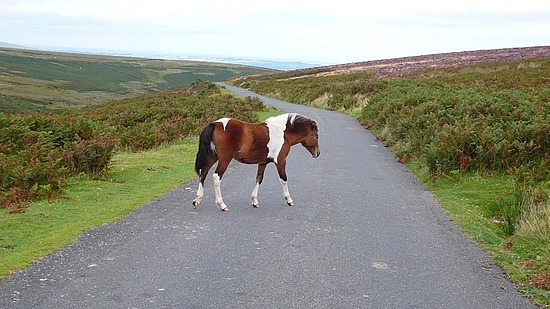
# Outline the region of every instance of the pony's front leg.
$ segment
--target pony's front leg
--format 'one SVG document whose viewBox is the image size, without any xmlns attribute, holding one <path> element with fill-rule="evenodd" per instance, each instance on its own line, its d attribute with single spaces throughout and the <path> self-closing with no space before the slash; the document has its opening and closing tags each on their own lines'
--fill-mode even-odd
<svg viewBox="0 0 550 309">
<path fill-rule="evenodd" d="M 220 207 L 222 211 L 229 211 L 228 207 L 223 201 L 221 193 L 221 185 L 220 187 L 221 181 L 221 177 L 217 174 L 219 173 L 215 173 L 213 174 L 213 178 L 215 193 L 215 203 Z"/>
<path fill-rule="evenodd" d="M 260 185 L 257 181 L 255 185 L 255 186 L 251 194 L 252 206 L 255 208 L 259 208 L 259 203 L 257 198 L 259 189 L 259 185 Z"/>
<path fill-rule="evenodd" d="M 290 195 L 287 182 L 286 167 L 286 161 L 284 160 L 280 160 L 280 161 L 277 165 L 277 169 L 280 177 L 280 181 L 282 185 L 283 193 L 284 197 L 286 201 L 289 206 L 294 206 L 294 203 Z"/>
<path fill-rule="evenodd" d="M 257 198 L 260 184 L 262 183 L 263 179 L 264 172 L 267 165 L 268 164 L 259 164 L 258 167 L 257 175 L 256 180 L 256 184 L 251 194 L 252 204 L 253 207 L 257 208 L 259 207 L 259 203 Z"/>
<path fill-rule="evenodd" d="M 280 179 L 282 186 L 283 190 L 283 194 L 286 201 L 289 206 L 294 206 L 294 203 L 290 195 L 288 187 L 287 182 L 286 180 Z"/>
</svg>

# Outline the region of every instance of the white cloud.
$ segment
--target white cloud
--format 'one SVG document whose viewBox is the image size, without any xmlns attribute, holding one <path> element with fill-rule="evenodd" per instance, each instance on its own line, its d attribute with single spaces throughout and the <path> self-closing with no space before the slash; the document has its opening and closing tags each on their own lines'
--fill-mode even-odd
<svg viewBox="0 0 550 309">
<path fill-rule="evenodd" d="M 536 45 L 548 45 L 550 36 L 550 2 L 535 0 L 511 1 L 494 1 L 464 0 L 459 2 L 388 0 L 376 2 L 343 0 L 331 2 L 284 0 L 266 2 L 254 0 L 212 0 L 206 1 L 152 0 L 3 0 L 0 4 L 0 40 L 18 44 L 92 48 L 164 51 L 191 55 L 203 53 L 231 56 L 310 61 L 329 63 L 357 61 L 423 53 Z"/>
</svg>

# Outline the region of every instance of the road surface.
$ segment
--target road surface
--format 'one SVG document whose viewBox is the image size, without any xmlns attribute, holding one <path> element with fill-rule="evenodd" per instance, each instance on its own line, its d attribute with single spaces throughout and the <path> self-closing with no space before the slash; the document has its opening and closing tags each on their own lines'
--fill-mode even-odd
<svg viewBox="0 0 550 309">
<path fill-rule="evenodd" d="M 436 200 L 394 157 L 375 137 L 352 119 L 337 113 L 295 105 L 262 97 L 265 102 L 288 112 L 297 112 L 316 119 L 320 127 L 321 156 L 315 160 L 300 144 L 293 147 L 288 159 L 287 171 L 289 188 L 296 205 L 292 207 L 286 205 L 274 165 L 268 166 L 259 194 L 260 208 L 251 208 L 250 194 L 255 182 L 255 166 L 232 163 L 222 182 L 222 194 L 231 212 L 222 212 L 215 206 L 212 179 L 208 177 L 205 188 L 205 196 L 197 211 L 191 207 L 197 184 L 197 179 L 167 193 L 119 222 L 102 226 L 87 232 L 74 244 L 0 283 L 0 308 L 529 308 L 535 306 L 516 291 L 501 269 L 451 222 Z M 240 94 L 254 95 L 247 91 L 226 86 Z"/>
</svg>

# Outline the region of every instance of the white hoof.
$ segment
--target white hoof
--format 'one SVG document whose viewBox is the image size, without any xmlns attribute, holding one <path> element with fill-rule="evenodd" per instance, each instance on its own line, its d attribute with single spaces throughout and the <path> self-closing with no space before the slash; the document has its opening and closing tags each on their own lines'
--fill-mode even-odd
<svg viewBox="0 0 550 309">
<path fill-rule="evenodd" d="M 294 206 L 294 203 L 291 197 L 289 196 L 287 197 L 285 197 L 286 203 L 287 201 L 288 206 Z"/>
</svg>

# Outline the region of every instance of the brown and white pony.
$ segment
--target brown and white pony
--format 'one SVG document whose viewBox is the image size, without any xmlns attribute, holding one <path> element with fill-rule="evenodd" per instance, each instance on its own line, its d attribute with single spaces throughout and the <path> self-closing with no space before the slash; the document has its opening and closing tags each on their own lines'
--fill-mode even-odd
<svg viewBox="0 0 550 309">
<path fill-rule="evenodd" d="M 259 203 L 257 198 L 259 186 L 262 182 L 265 169 L 268 163 L 275 162 L 283 190 L 284 197 L 288 205 L 293 206 L 294 204 L 288 189 L 286 170 L 286 159 L 291 146 L 300 143 L 316 158 L 321 154 L 318 143 L 319 129 L 316 121 L 304 116 L 294 113 L 272 117 L 261 123 L 249 123 L 231 118 L 223 118 L 207 125 L 200 135 L 198 152 L 196 158 L 195 169 L 199 177 L 199 184 L 196 197 L 193 202 L 193 207 L 197 208 L 203 196 L 204 181 L 209 171 L 216 161 L 220 161 L 213 175 L 215 194 L 215 203 L 224 211 L 230 210 L 223 201 L 221 193 L 220 182 L 231 160 L 235 159 L 245 164 L 258 164 L 256 183 L 251 195 L 253 207 L 259 207 Z"/>
</svg>

